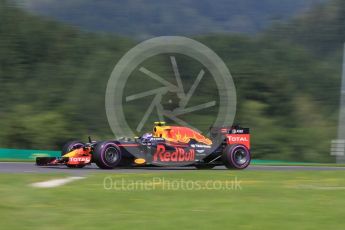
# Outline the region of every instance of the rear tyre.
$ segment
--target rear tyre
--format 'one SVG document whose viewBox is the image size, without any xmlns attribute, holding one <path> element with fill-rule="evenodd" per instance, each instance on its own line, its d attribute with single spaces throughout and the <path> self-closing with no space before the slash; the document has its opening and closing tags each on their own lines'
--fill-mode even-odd
<svg viewBox="0 0 345 230">
<path fill-rule="evenodd" d="M 249 166 L 251 159 L 251 155 L 249 150 L 246 146 L 238 144 L 233 144 L 235 145 L 230 145 L 226 147 L 222 155 L 222 160 L 225 166 L 229 169 L 244 169 Z"/>
<path fill-rule="evenodd" d="M 76 149 L 84 147 L 85 143 L 82 142 L 78 140 L 74 140 L 66 143 L 63 147 L 61 152 L 61 156 L 63 156 L 68 153 Z M 86 165 L 71 165 L 67 164 L 66 166 L 69 168 L 82 168 Z"/>
<path fill-rule="evenodd" d="M 112 169 L 120 165 L 122 158 L 121 150 L 120 149 L 115 143 L 106 141 L 98 144 L 97 145 L 94 151 L 93 155 L 93 159 L 97 166 L 102 169 Z"/>
</svg>

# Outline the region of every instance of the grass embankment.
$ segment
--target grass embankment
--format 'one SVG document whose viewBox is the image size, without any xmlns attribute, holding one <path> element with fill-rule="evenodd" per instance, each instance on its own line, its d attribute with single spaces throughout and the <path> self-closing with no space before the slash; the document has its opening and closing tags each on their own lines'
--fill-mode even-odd
<svg viewBox="0 0 345 230">
<path fill-rule="evenodd" d="M 343 217 L 345 202 L 344 194 L 345 190 L 345 171 L 312 172 L 274 172 L 251 171 L 203 171 L 173 172 L 136 174 L 105 174 L 89 175 L 86 179 L 55 188 L 44 189 L 30 187 L 30 183 L 63 177 L 67 175 L 27 174 L 0 174 L 0 207 L 1 225 L 3 229 L 128 229 L 219 229 L 223 228 L 246 229 L 342 229 L 345 224 Z"/>
</svg>

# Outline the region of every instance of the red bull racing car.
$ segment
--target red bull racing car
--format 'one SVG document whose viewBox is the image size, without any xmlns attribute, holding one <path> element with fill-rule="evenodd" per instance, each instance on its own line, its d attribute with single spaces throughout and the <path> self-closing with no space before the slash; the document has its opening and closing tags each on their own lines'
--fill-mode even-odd
<svg viewBox="0 0 345 230">
<path fill-rule="evenodd" d="M 155 122 L 152 133 L 147 133 L 139 137 L 132 139 L 126 138 L 117 140 L 101 141 L 93 141 L 89 138 L 88 144 L 80 141 L 73 141 L 66 143 L 62 150 L 61 157 L 36 157 L 36 164 L 40 166 L 65 165 L 71 168 L 81 168 L 89 164 L 94 163 L 100 168 L 105 169 L 111 169 L 119 167 L 144 166 L 194 166 L 199 169 L 210 169 L 219 165 L 224 165 L 230 169 L 244 169 L 249 165 L 251 160 L 250 147 L 250 136 L 248 128 L 242 128 L 238 126 L 215 128 L 210 128 L 210 137 L 205 136 L 191 128 L 179 126 L 168 126 L 163 122 Z"/>
</svg>

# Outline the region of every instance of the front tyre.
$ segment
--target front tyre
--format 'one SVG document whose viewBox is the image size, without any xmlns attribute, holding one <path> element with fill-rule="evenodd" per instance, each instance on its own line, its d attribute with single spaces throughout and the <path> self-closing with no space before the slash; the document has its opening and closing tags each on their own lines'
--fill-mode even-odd
<svg viewBox="0 0 345 230">
<path fill-rule="evenodd" d="M 122 155 L 120 149 L 115 143 L 106 141 L 98 144 L 94 150 L 93 157 L 93 159 L 97 166 L 102 169 L 112 169 L 118 166 L 119 166 L 120 163 L 122 159 Z"/>
<path fill-rule="evenodd" d="M 78 140 L 73 140 L 68 142 L 62 147 L 61 156 L 63 156 L 68 153 L 76 149 L 81 148 L 85 146 L 85 143 L 82 142 Z"/>
<path fill-rule="evenodd" d="M 229 169 L 244 169 L 249 166 L 251 159 L 251 155 L 249 150 L 246 146 L 238 144 L 233 144 L 235 145 L 230 145 L 226 147 L 222 155 L 222 160 L 225 166 Z"/>
<path fill-rule="evenodd" d="M 61 156 L 63 156 L 68 153 L 76 149 L 81 148 L 85 146 L 85 143 L 82 142 L 78 140 L 74 140 L 66 143 L 63 147 L 61 152 Z M 82 168 L 86 165 L 71 165 L 67 164 L 67 167 L 70 168 Z"/>
</svg>

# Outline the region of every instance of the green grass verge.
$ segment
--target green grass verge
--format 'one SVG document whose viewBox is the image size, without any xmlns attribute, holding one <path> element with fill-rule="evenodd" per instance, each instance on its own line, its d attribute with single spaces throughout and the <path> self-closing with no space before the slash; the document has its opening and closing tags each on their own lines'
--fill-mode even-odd
<svg viewBox="0 0 345 230">
<path fill-rule="evenodd" d="M 2 229 L 153 229 L 310 229 L 343 229 L 345 222 L 343 216 L 345 204 L 344 192 L 345 184 L 345 171 L 307 172 L 215 171 L 209 171 L 171 172 L 148 174 L 104 174 L 90 175 L 86 179 L 78 181 L 56 188 L 45 189 L 29 187 L 29 183 L 47 180 L 51 178 L 61 178 L 65 175 L 27 174 L 23 175 L 13 174 L 0 174 L 0 212 Z M 236 178 L 240 185 L 232 188 L 231 184 Z M 139 181 L 146 182 L 147 190 L 143 190 Z M 137 182 L 137 189 L 131 190 L 132 182 Z M 213 184 L 224 189 L 210 189 Z M 103 181 L 108 177 L 106 185 L 108 189 L 104 189 Z M 116 186 L 111 187 L 111 182 L 117 182 Z M 189 190 L 193 182 L 194 190 Z M 168 191 L 169 182 L 172 187 Z"/>
<path fill-rule="evenodd" d="M 327 163 L 303 163 L 293 162 L 289 163 L 289 162 L 284 163 L 278 162 L 276 163 L 251 163 L 251 165 L 255 165 L 260 166 L 258 165 L 267 166 L 306 166 L 323 167 L 345 167 L 345 164 Z"/>
</svg>

